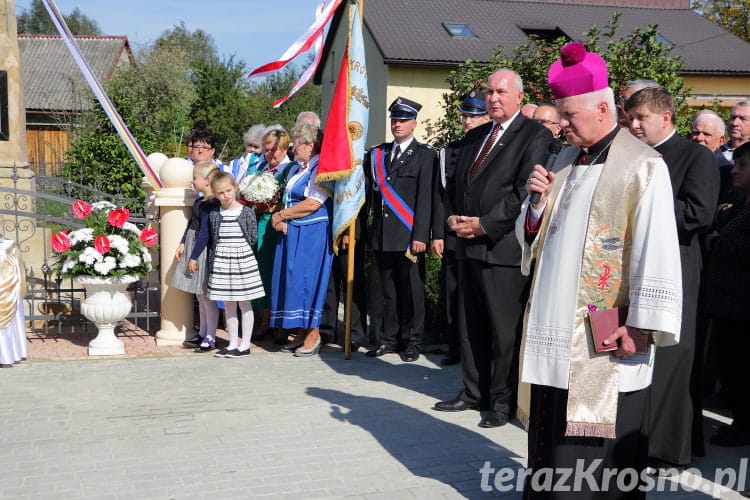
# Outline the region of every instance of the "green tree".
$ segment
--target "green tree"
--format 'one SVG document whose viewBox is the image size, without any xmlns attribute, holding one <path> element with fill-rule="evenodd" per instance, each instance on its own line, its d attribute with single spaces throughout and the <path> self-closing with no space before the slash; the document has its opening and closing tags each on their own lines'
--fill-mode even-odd
<svg viewBox="0 0 750 500">
<path fill-rule="evenodd" d="M 587 49 L 599 53 L 608 62 L 610 85 L 617 93 L 631 80 L 645 78 L 659 82 L 673 94 L 677 105 L 678 127 L 682 133 L 688 131 L 690 114 L 685 103 L 689 90 L 684 87 L 684 81 L 679 73 L 683 65 L 681 59 L 670 55 L 671 47 L 658 41 L 658 26 L 650 26 L 645 29 L 637 28 L 632 32 L 620 38 L 614 38 L 615 31 L 619 26 L 619 14 L 615 13 L 603 29 L 593 26 L 584 35 Z M 448 80 L 450 91 L 443 96 L 445 115 L 436 125 L 436 142 L 441 143 L 456 139 L 461 135 L 460 120 L 458 105 L 461 96 L 476 87 L 483 87 L 488 76 L 499 67 L 507 67 L 519 73 L 523 79 L 527 102 L 552 102 L 552 96 L 546 78 L 548 68 L 559 56 L 559 48 L 569 40 L 562 37 L 551 41 L 532 37 L 527 43 L 516 48 L 511 56 L 506 56 L 504 48 L 500 45 L 488 63 L 479 63 L 469 60 L 450 73 Z"/>
<path fill-rule="evenodd" d="M 30 7 L 26 10 L 17 15 L 17 32 L 27 34 L 57 34 L 58 32 L 41 0 L 33 0 Z M 74 8 L 69 14 L 63 16 L 71 32 L 75 35 L 96 35 L 101 33 L 101 29 L 97 22 L 83 14 L 78 8 Z"/>
<path fill-rule="evenodd" d="M 175 25 L 172 29 L 165 30 L 154 43 L 154 50 L 169 49 L 176 52 L 181 51 L 184 55 L 185 61 L 188 67 L 193 68 L 200 63 L 209 63 L 218 61 L 219 59 L 214 39 L 210 34 L 200 29 L 191 32 L 186 26 L 183 20 L 179 25 Z"/>
<path fill-rule="evenodd" d="M 94 109 L 82 115 L 79 121 L 80 127 L 73 129 L 71 148 L 67 151 L 65 173 L 73 179 L 111 194 L 120 194 L 125 197 L 142 199 L 144 194 L 141 184 L 143 175 L 127 149 L 97 102 Z M 145 152 L 158 151 L 155 132 L 132 118 L 133 101 L 130 97 L 113 92 L 108 92 L 113 103 L 125 121 L 136 140 Z M 131 206 L 139 210 L 142 206 Z"/>
<path fill-rule="evenodd" d="M 694 0 L 692 3 L 692 8 L 704 17 L 715 23 L 736 36 L 750 43 L 750 0 Z"/>
</svg>

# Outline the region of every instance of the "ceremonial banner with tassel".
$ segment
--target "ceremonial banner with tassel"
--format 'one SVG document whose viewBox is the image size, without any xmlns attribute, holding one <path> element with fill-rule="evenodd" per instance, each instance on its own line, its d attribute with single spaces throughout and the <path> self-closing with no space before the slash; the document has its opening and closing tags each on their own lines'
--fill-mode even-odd
<svg viewBox="0 0 750 500">
<path fill-rule="evenodd" d="M 251 71 L 248 75 L 248 79 L 270 75 L 282 69 L 297 56 L 308 51 L 311 47 L 315 48 L 312 62 L 292 88 L 288 94 L 273 103 L 273 107 L 277 108 L 293 95 L 312 78 L 320 62 L 322 53 L 324 29 L 343 0 L 334 0 L 325 8 L 325 0 L 317 10 L 315 22 L 309 27 L 307 31 L 296 40 L 278 60 L 263 65 Z"/>
<path fill-rule="evenodd" d="M 362 23 L 359 6 L 353 3 L 350 7 L 349 24 L 349 36 L 343 57 L 325 127 L 316 182 L 334 181 L 334 189 L 333 226 L 334 250 L 338 253 L 337 247 L 340 236 L 349 225 L 354 223 L 364 200 L 366 186 L 362 163 L 365 152 L 369 114 L 369 102 L 364 43 L 362 32 Z"/>
<path fill-rule="evenodd" d="M 94 72 L 78 46 L 63 17 L 53 0 L 42 0 L 42 1 L 61 37 L 94 94 L 100 103 L 110 121 L 133 157 L 136 163 L 150 183 L 156 190 L 163 186 L 157 174 L 150 165 L 145 155 L 114 106 Z"/>
</svg>

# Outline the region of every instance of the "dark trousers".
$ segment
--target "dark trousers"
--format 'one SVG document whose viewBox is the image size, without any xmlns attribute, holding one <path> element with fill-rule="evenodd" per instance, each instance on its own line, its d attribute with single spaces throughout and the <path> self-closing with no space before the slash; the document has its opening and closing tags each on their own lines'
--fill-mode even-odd
<svg viewBox="0 0 750 500">
<path fill-rule="evenodd" d="M 618 489 L 616 478 L 609 478 L 608 491 L 591 491 L 586 480 L 581 481 L 579 491 L 575 491 L 574 477 L 570 476 L 567 485 L 572 491 L 540 491 L 532 487 L 533 483 L 527 476 L 523 499 L 605 499 L 609 498 L 646 499 L 646 492 L 638 490 L 642 471 L 647 465 L 649 426 L 649 389 L 619 394 L 615 433 L 617 440 L 589 437 L 565 437 L 568 390 L 532 384 L 528 439 L 528 464 L 533 471 L 548 468 L 569 468 L 575 470 L 579 460 L 583 460 L 581 469 L 588 470 L 595 460 L 601 460 L 600 465 L 592 473 L 597 487 L 604 487 L 603 468 L 616 468 L 618 472 L 630 467 L 638 471 L 638 479 L 634 481 L 632 490 L 626 492 Z M 555 481 L 560 477 L 555 475 Z"/>
<path fill-rule="evenodd" d="M 346 281 L 348 262 L 348 255 L 346 251 L 341 250 L 339 255 L 334 257 L 320 328 L 320 333 L 343 345 L 344 331 L 337 332 L 339 303 L 345 302 L 346 294 Z M 364 249 L 358 244 L 355 248 L 354 263 L 354 274 L 351 315 L 352 319 L 352 341 L 361 345 L 367 345 L 366 333 L 366 295 L 362 286 L 364 270 Z"/>
<path fill-rule="evenodd" d="M 719 377 L 722 389 L 722 394 L 725 398 L 734 419 L 732 424 L 745 432 L 750 433 L 750 400 L 748 396 L 747 385 L 748 375 L 747 354 L 750 349 L 750 321 L 737 320 L 720 318 L 712 318 L 712 334 L 715 339 L 719 370 Z"/>
<path fill-rule="evenodd" d="M 425 314 L 424 299 L 424 261 L 422 256 L 416 264 L 406 258 L 403 252 L 376 252 L 376 260 L 381 280 L 383 295 L 383 331 L 380 338 L 380 343 L 394 349 L 400 347 L 399 343 L 421 348 L 424 329 Z"/>
<path fill-rule="evenodd" d="M 458 357 L 460 354 L 460 345 L 457 324 L 458 300 L 458 271 L 457 262 L 455 258 L 455 250 L 444 250 L 441 266 L 441 299 L 444 312 L 446 339 L 449 355 Z"/>
<path fill-rule="evenodd" d="M 520 273 L 520 267 L 491 265 L 481 261 L 471 260 L 458 260 L 459 299 L 458 312 L 458 326 L 463 375 L 464 389 L 459 398 L 468 403 L 479 405 L 481 409 L 488 409 L 511 415 L 515 410 L 515 397 L 517 389 L 517 377 L 523 310 L 528 297 L 528 279 Z"/>
</svg>

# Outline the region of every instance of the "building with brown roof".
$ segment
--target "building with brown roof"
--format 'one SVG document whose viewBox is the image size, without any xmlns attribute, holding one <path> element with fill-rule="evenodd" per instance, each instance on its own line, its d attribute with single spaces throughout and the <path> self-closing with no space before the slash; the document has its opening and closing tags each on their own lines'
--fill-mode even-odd
<svg viewBox="0 0 750 500">
<path fill-rule="evenodd" d="M 31 169 L 38 171 L 38 165 L 42 162 L 51 167 L 62 162 L 65 152 L 69 146 L 71 118 L 92 107 L 92 95 L 86 82 L 62 39 L 59 35 L 38 35 L 18 34 L 18 42 L 21 58 L 26 115 L 27 156 Z M 106 82 L 120 65 L 135 65 L 135 59 L 126 36 L 75 36 L 76 40 L 82 52 L 100 81 Z"/>
<path fill-rule="evenodd" d="M 368 144 L 378 143 L 388 137 L 387 106 L 398 95 L 411 98 L 423 104 L 419 117 L 418 140 L 425 140 L 430 125 L 442 115 L 442 94 L 448 90 L 446 79 L 450 71 L 466 60 L 487 62 L 501 44 L 508 54 L 528 41 L 530 34 L 578 39 L 593 25 L 605 27 L 614 11 L 621 13 L 616 39 L 635 30 L 657 24 L 662 41 L 673 46 L 672 55 L 680 57 L 685 65 L 682 71 L 686 86 L 692 89 L 691 105 L 710 104 L 713 99 L 719 99 L 726 108 L 750 96 L 750 45 L 691 10 L 689 0 L 570 0 L 566 1 L 448 0 L 366 0 L 364 8 L 365 39 L 371 112 Z M 346 28 L 341 9 L 334 20 L 326 42 L 324 57 L 315 81 L 322 85 L 324 116 L 331 97 L 345 40 Z"/>
</svg>

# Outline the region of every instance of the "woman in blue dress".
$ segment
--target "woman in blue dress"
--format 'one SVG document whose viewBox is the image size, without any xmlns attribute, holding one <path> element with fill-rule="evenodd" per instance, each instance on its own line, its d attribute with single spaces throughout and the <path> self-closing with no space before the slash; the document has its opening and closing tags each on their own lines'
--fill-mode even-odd
<svg viewBox="0 0 750 500">
<path fill-rule="evenodd" d="M 289 329 L 298 328 L 299 332 L 287 349 L 299 357 L 311 356 L 319 352 L 321 341 L 319 329 L 333 259 L 331 229 L 332 202 L 329 191 L 315 183 L 321 137 L 319 128 L 305 122 L 295 127 L 292 132 L 295 157 L 296 162 L 289 175 L 283 197 L 284 207 L 281 211 L 274 213 L 271 220 L 273 227 L 280 234 L 276 249 L 274 263 L 271 296 L 271 327 Z"/>
</svg>

